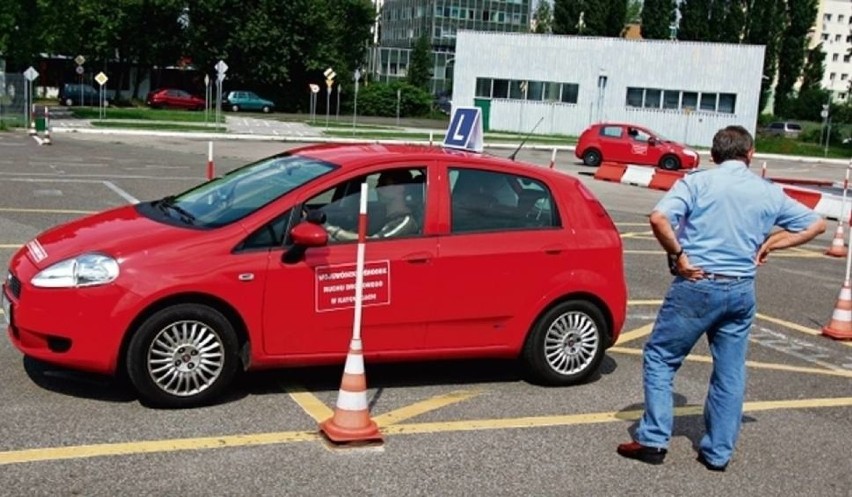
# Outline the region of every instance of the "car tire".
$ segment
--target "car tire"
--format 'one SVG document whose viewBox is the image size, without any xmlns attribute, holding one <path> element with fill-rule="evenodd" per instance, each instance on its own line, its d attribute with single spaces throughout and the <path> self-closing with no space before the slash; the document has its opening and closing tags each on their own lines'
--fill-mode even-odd
<svg viewBox="0 0 852 497">
<path fill-rule="evenodd" d="M 662 157 L 659 163 L 659 167 L 665 170 L 675 171 L 680 169 L 681 165 L 680 161 L 677 156 L 671 155 L 667 155 Z"/>
<path fill-rule="evenodd" d="M 584 300 L 570 300 L 559 303 L 548 310 L 538 319 L 527 337 L 522 353 L 522 359 L 532 379 L 545 385 L 566 386 L 583 382 L 598 370 L 604 355 L 608 335 L 606 321 L 601 310 L 596 305 Z"/>
<path fill-rule="evenodd" d="M 602 161 L 602 157 L 600 152 L 596 149 L 587 149 L 583 154 L 583 161 L 585 165 L 592 167 L 598 167 Z"/>
<path fill-rule="evenodd" d="M 231 108 L 232 111 L 235 112 L 239 112 L 240 108 L 238 105 L 232 105 Z"/>
<path fill-rule="evenodd" d="M 127 372 L 143 403 L 156 407 L 173 408 L 189 408 L 207 404 L 219 396 L 231 383 L 238 370 L 238 341 L 233 326 L 220 312 L 206 305 L 194 304 L 178 304 L 161 310 L 147 318 L 136 330 L 129 343 L 126 356 Z"/>
<path fill-rule="evenodd" d="M 271 112 L 271 110 L 270 106 L 264 105 L 262 108 L 262 112 L 267 114 Z"/>
<path fill-rule="evenodd" d="M 69 107 L 70 107 L 74 105 L 74 100 L 71 98 L 67 98 L 64 100 L 64 104 Z"/>
</svg>

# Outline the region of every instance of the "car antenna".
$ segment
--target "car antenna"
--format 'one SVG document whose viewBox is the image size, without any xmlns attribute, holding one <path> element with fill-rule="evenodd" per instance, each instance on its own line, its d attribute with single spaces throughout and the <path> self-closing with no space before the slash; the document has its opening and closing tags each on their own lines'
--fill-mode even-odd
<svg viewBox="0 0 852 497">
<path fill-rule="evenodd" d="M 527 140 L 534 132 L 543 120 L 544 118 L 543 116 L 532 129 L 524 138 L 519 145 L 509 157 L 510 160 L 514 161 L 517 154 L 523 146 Z"/>
</svg>

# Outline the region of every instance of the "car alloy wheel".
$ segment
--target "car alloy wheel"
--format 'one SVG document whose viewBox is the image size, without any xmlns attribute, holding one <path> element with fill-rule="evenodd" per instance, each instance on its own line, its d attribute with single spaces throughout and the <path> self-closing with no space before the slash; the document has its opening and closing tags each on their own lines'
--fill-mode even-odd
<svg viewBox="0 0 852 497">
<path fill-rule="evenodd" d="M 605 339 L 608 335 L 606 322 L 600 309 L 593 303 L 582 300 L 571 300 L 558 303 L 547 311 L 539 318 L 528 336 L 521 356 L 533 378 L 547 385 L 569 385 L 582 382 L 599 369 L 605 347 Z"/>
<path fill-rule="evenodd" d="M 221 313 L 205 305 L 191 304 L 179 304 L 162 310 L 149 317 L 135 332 L 128 347 L 127 356 L 127 371 L 143 402 L 160 407 L 192 407 L 206 403 L 218 396 L 228 385 L 237 371 L 238 355 L 238 342 L 232 325 Z"/>
<path fill-rule="evenodd" d="M 660 167 L 663 169 L 672 171 L 680 169 L 680 162 L 678 158 L 671 155 L 667 155 L 662 158 L 660 162 Z"/>
<path fill-rule="evenodd" d="M 234 112 L 238 112 L 240 109 L 241 108 L 237 105 L 233 105 L 232 104 L 231 109 Z"/>
</svg>

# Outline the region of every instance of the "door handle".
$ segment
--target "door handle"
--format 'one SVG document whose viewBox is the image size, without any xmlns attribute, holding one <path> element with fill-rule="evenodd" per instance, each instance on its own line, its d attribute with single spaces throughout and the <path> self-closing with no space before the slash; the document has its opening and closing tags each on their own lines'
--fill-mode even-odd
<svg viewBox="0 0 852 497">
<path fill-rule="evenodd" d="M 559 245 L 554 245 L 556 246 L 549 246 L 544 248 L 544 250 L 545 254 L 550 255 L 556 255 L 560 254 L 567 249 L 567 247 Z"/>
<path fill-rule="evenodd" d="M 432 259 L 433 255 L 428 252 L 418 252 L 403 256 L 401 259 L 409 263 L 416 264 L 423 264 L 428 262 Z"/>
</svg>

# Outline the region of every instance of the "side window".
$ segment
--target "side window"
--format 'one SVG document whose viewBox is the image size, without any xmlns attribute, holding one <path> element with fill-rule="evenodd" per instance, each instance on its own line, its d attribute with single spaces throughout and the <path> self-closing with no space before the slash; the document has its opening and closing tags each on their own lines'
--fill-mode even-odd
<svg viewBox="0 0 852 497">
<path fill-rule="evenodd" d="M 329 234 L 329 244 L 357 241 L 360 200 L 360 184 L 366 181 L 368 185 L 368 198 L 367 217 L 368 221 L 367 236 L 375 239 L 406 237 L 422 235 L 425 209 L 426 167 L 413 168 L 387 168 L 370 174 L 345 181 L 309 199 L 305 204 L 305 208 L 321 210 L 326 216 L 325 227 Z"/>
<path fill-rule="evenodd" d="M 622 126 L 604 126 L 601 128 L 600 135 L 603 136 L 613 138 L 620 138 L 622 135 Z"/>
<path fill-rule="evenodd" d="M 254 232 L 236 247 L 234 251 L 241 251 L 257 249 L 267 249 L 277 247 L 281 247 L 284 243 L 286 233 L 291 222 L 292 208 L 270 222 L 266 224 Z"/>
<path fill-rule="evenodd" d="M 451 232 L 456 234 L 508 230 L 559 227 L 560 223 L 550 191 L 543 183 L 527 177 L 473 169 L 459 168 L 451 168 L 449 172 L 451 207 Z"/>
<path fill-rule="evenodd" d="M 630 128 L 629 134 L 634 141 L 643 142 L 648 142 L 650 135 L 642 130 L 635 128 Z"/>
</svg>

